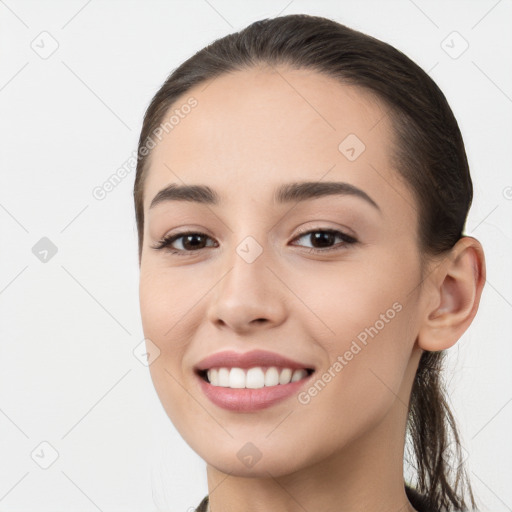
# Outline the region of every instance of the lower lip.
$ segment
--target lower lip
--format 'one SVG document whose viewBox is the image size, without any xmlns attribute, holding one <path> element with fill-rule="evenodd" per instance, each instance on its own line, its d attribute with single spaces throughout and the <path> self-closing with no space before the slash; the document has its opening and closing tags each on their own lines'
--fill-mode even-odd
<svg viewBox="0 0 512 512">
<path fill-rule="evenodd" d="M 207 397 L 216 405 L 227 410 L 239 412 L 250 412 L 264 409 L 284 400 L 297 393 L 302 386 L 309 381 L 314 373 L 300 380 L 282 385 L 281 384 L 257 389 L 241 388 L 233 388 L 213 386 L 197 374 L 201 388 Z"/>
</svg>

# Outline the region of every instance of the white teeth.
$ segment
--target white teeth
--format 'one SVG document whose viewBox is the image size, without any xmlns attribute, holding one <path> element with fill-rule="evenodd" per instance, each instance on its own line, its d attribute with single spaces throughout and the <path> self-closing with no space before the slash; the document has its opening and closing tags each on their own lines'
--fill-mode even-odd
<svg viewBox="0 0 512 512">
<path fill-rule="evenodd" d="M 215 382 L 219 382 L 219 376 L 218 378 L 219 370 L 215 368 L 213 369 L 208 370 L 207 375 L 208 375 L 208 379 L 210 382 L 215 381 Z"/>
<path fill-rule="evenodd" d="M 216 385 L 219 386 L 225 387 L 229 387 L 229 369 L 225 368 L 220 368 L 218 371 L 218 381 Z M 208 375 L 208 378 L 210 378 L 210 375 Z"/>
<path fill-rule="evenodd" d="M 265 376 L 262 368 L 256 367 L 248 370 L 246 376 L 245 387 L 249 388 L 256 389 L 264 387 Z"/>
<path fill-rule="evenodd" d="M 292 370 L 288 368 L 284 368 L 281 372 L 279 378 L 279 383 L 282 384 L 286 384 L 290 382 L 291 380 L 292 374 Z"/>
<path fill-rule="evenodd" d="M 234 388 L 239 389 L 243 388 L 258 389 L 271 386 L 279 385 L 283 385 L 300 380 L 309 375 L 305 369 L 298 369 L 294 371 L 289 368 L 284 368 L 270 367 L 266 369 L 261 367 L 255 367 L 248 369 L 221 367 L 223 368 L 212 368 L 207 371 L 207 376 L 208 380 L 213 386 Z"/>
<path fill-rule="evenodd" d="M 229 388 L 245 388 L 245 382 L 246 378 L 244 370 L 240 368 L 231 368 L 229 375 Z"/>
<path fill-rule="evenodd" d="M 294 371 L 291 380 L 291 382 L 294 382 L 299 380 L 306 376 L 307 376 L 307 372 L 304 370 L 300 369 Z"/>
<path fill-rule="evenodd" d="M 267 369 L 265 376 L 264 386 L 274 386 L 278 384 L 279 382 L 279 372 L 277 368 L 275 367 L 271 367 Z"/>
</svg>

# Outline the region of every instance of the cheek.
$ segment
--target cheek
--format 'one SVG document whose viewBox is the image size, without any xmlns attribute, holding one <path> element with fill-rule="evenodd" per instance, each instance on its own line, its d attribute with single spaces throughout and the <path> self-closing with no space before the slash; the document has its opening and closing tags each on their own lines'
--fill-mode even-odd
<svg viewBox="0 0 512 512">
<path fill-rule="evenodd" d="M 186 316 L 187 309 L 191 307 L 187 302 L 179 300 L 179 288 L 172 285 L 173 281 L 169 273 L 158 269 L 151 270 L 147 267 L 141 267 L 139 287 L 139 295 L 141 319 L 145 338 L 150 340 L 156 346 L 159 353 L 149 367 L 150 374 L 156 391 L 162 404 L 172 421 L 177 411 L 185 406 L 185 394 L 183 390 L 184 378 L 181 364 L 187 345 L 187 335 L 186 324 L 183 320 Z M 146 341 L 148 351 L 152 350 Z"/>
<path fill-rule="evenodd" d="M 199 285 L 202 281 L 206 285 L 203 287 L 207 290 L 206 282 L 194 277 L 183 271 L 159 268 L 149 266 L 141 269 L 139 288 L 140 311 L 143 328 L 146 337 L 152 338 L 162 351 L 178 347 L 185 343 L 187 334 L 190 330 L 190 315 L 194 307 L 206 293 Z"/>
<path fill-rule="evenodd" d="M 364 341 L 365 333 L 378 331 L 380 339 L 382 333 L 390 330 L 390 325 L 396 323 L 396 319 L 404 315 L 400 313 L 409 298 L 408 294 L 413 287 L 410 283 L 414 282 L 416 273 L 411 262 L 386 261 L 383 255 L 374 254 L 370 261 L 344 261 L 339 264 L 295 274 L 293 278 L 294 285 L 293 290 L 296 296 L 301 301 L 297 305 L 296 312 L 306 313 L 300 317 L 308 322 L 310 328 L 322 335 L 322 344 L 330 350 L 343 349 L 343 343 L 363 333 L 360 340 Z"/>
<path fill-rule="evenodd" d="M 402 382 L 414 343 L 414 325 L 415 305 L 412 297 L 409 293 L 413 288 L 416 273 L 413 261 L 409 262 L 386 261 L 384 255 L 373 260 L 386 264 L 364 265 L 356 262 L 331 268 L 330 272 L 315 275 L 315 279 L 303 277 L 297 281 L 297 295 L 301 296 L 313 314 L 303 315 L 303 322 L 307 322 L 306 329 L 315 334 L 314 339 L 328 357 L 327 368 L 323 368 L 326 393 L 320 382 L 322 398 L 318 401 L 325 401 L 325 407 L 331 401 L 344 401 L 349 408 L 364 416 L 368 411 L 357 407 L 357 403 L 369 402 L 376 408 L 389 407 L 390 402 L 396 398 L 392 391 L 397 392 Z"/>
</svg>

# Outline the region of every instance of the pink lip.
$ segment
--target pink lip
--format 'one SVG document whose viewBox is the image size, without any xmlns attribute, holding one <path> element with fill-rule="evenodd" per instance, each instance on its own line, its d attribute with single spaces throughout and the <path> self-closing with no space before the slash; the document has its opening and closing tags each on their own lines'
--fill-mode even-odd
<svg viewBox="0 0 512 512">
<path fill-rule="evenodd" d="M 202 390 L 212 403 L 227 410 L 239 412 L 248 412 L 257 411 L 271 406 L 295 394 L 311 378 L 312 374 L 301 380 L 282 385 L 269 386 L 258 389 L 240 388 L 236 389 L 224 387 L 214 386 L 202 378 L 201 373 L 208 369 L 225 367 L 230 368 L 234 367 L 247 369 L 255 366 L 268 367 L 273 366 L 282 368 L 315 370 L 312 365 L 293 360 L 275 353 L 261 350 L 255 350 L 243 353 L 226 350 L 210 355 L 199 362 L 194 368 Z"/>
<path fill-rule="evenodd" d="M 239 353 L 234 351 L 223 351 L 215 353 L 201 360 L 195 367 L 196 372 L 213 368 L 225 367 L 250 368 L 256 366 L 261 366 L 265 367 L 272 366 L 294 369 L 314 369 L 314 367 L 305 363 L 298 362 L 275 353 L 261 350 L 255 350 L 243 353 Z"/>
<path fill-rule="evenodd" d="M 288 384 L 265 387 L 258 389 L 240 388 L 238 389 L 214 386 L 204 380 L 198 375 L 197 377 L 202 390 L 212 403 L 222 408 L 236 412 L 254 412 L 271 406 L 297 393 L 302 386 L 309 382 L 313 374 L 302 379 Z"/>
</svg>

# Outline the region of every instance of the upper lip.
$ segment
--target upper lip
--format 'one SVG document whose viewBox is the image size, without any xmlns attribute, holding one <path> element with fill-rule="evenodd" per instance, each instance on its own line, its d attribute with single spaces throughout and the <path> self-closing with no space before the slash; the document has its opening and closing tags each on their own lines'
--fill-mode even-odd
<svg viewBox="0 0 512 512">
<path fill-rule="evenodd" d="M 256 366 L 264 366 L 266 367 L 273 366 L 294 369 L 314 369 L 311 365 L 302 363 L 288 358 L 276 353 L 262 350 L 255 350 L 243 353 L 227 350 L 212 354 L 199 362 L 194 368 L 198 371 L 203 371 L 212 368 L 231 367 L 244 368 L 250 368 Z"/>
</svg>

